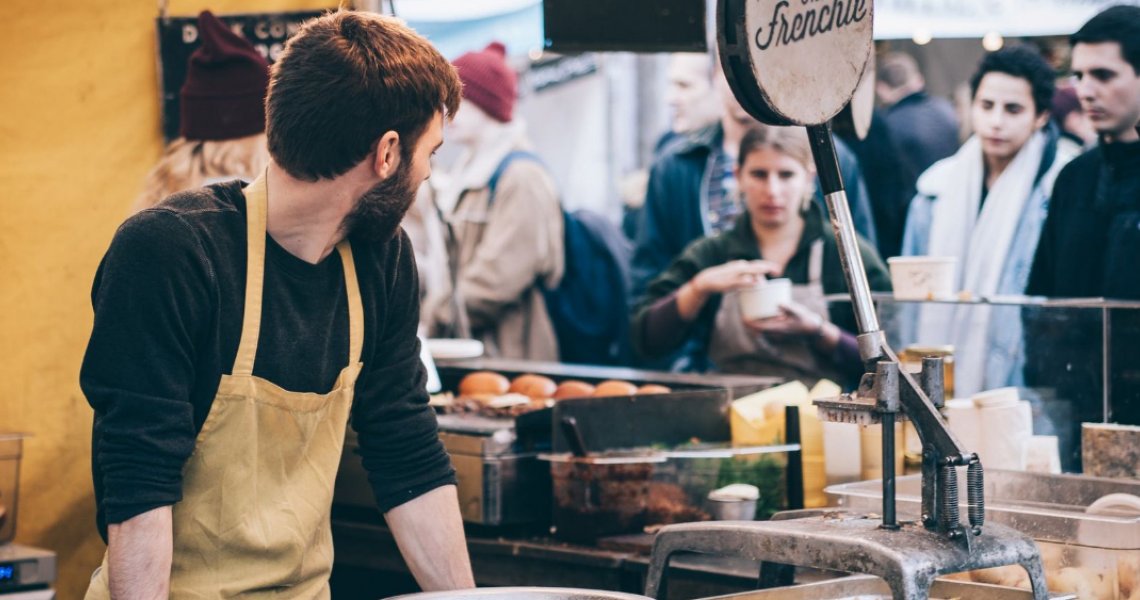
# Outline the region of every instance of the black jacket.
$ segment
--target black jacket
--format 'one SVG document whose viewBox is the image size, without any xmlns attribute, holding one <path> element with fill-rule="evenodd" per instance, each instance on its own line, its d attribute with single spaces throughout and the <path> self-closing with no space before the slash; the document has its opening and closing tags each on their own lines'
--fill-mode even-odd
<svg viewBox="0 0 1140 600">
<path fill-rule="evenodd" d="M 1055 297 L 1101 297 L 1123 300 L 1140 300 L 1140 142 L 1100 145 L 1070 162 L 1057 178 L 1027 288 L 1027 294 Z M 1107 310 L 1109 322 L 1109 410 L 1104 412 L 1104 383 L 1102 359 L 1105 355 L 1102 312 L 1094 309 L 1030 309 L 1026 310 L 1026 381 L 1029 386 L 1048 391 L 1047 398 L 1053 398 L 1055 409 L 1046 408 L 1062 440 L 1062 464 L 1068 471 L 1079 466 L 1079 423 L 1099 420 L 1140 425 L 1140 327 L 1140 310 Z"/>
<path fill-rule="evenodd" d="M 1070 162 L 1058 175 L 1027 288 L 1027 294 L 1059 297 L 1104 297 L 1118 299 L 1140 299 L 1140 279 L 1137 268 L 1140 257 L 1140 142 L 1100 145 Z"/>
</svg>

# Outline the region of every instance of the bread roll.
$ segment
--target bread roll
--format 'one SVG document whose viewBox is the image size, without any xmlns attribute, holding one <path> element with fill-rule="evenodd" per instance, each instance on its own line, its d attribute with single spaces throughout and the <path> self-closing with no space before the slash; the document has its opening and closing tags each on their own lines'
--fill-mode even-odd
<svg viewBox="0 0 1140 600">
<path fill-rule="evenodd" d="M 560 400 L 570 398 L 580 398 L 589 397 L 594 394 L 595 388 L 592 384 L 577 380 L 567 380 L 559 384 L 553 396 L 554 400 Z"/>
<path fill-rule="evenodd" d="M 459 395 L 466 397 L 486 395 L 501 395 L 507 393 L 510 388 L 510 381 L 501 374 L 485 371 L 469 373 L 461 381 L 459 387 Z"/>
<path fill-rule="evenodd" d="M 658 384 L 646 384 L 637 388 L 636 392 L 638 395 L 649 394 L 667 394 L 672 392 L 671 388 Z"/>
<path fill-rule="evenodd" d="M 540 400 L 550 399 L 554 396 L 557 386 L 554 381 L 544 376 L 532 374 L 526 374 L 518 377 L 510 384 L 509 392 L 514 393 L 521 394 L 533 399 Z"/>
<path fill-rule="evenodd" d="M 630 383 L 625 381 L 613 380 L 608 380 L 599 384 L 595 389 L 593 395 L 595 397 L 630 396 L 637 394 L 637 387 Z"/>
</svg>

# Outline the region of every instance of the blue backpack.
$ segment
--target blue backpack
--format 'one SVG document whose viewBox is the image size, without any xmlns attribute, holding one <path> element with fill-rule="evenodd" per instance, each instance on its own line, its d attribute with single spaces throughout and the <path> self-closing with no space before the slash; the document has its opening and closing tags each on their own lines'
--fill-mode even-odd
<svg viewBox="0 0 1140 600">
<path fill-rule="evenodd" d="M 603 365 L 626 365 L 630 363 L 629 324 L 629 303 L 630 287 L 629 266 L 632 255 L 632 246 L 617 227 L 600 215 L 587 210 L 578 210 L 571 213 L 563 209 L 564 227 L 564 274 L 557 288 L 543 290 L 546 307 L 556 333 L 561 362 Z M 539 157 L 527 151 L 513 151 L 504 158 L 489 180 L 489 207 L 493 203 L 496 184 L 508 166 L 515 160 L 528 160 L 543 164 Z"/>
</svg>

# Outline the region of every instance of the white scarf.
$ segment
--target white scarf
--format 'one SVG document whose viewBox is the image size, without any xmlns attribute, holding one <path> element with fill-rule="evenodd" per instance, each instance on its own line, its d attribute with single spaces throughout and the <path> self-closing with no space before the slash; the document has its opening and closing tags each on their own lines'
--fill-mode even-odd
<svg viewBox="0 0 1140 600">
<path fill-rule="evenodd" d="M 992 296 L 997 292 L 1007 260 L 1008 253 L 1034 185 L 1046 144 L 1045 133 L 1035 132 L 990 189 L 985 203 L 979 211 L 985 169 L 981 143 L 977 136 L 971 137 L 956 154 L 919 181 L 919 194 L 936 196 L 932 213 L 928 255 L 958 257 L 957 289 L 970 292 L 975 298 Z M 986 342 L 990 313 L 988 307 L 979 305 L 924 305 L 921 309 L 919 324 L 920 344 L 955 344 L 956 392 L 968 394 L 980 391 L 983 382 Z"/>
</svg>

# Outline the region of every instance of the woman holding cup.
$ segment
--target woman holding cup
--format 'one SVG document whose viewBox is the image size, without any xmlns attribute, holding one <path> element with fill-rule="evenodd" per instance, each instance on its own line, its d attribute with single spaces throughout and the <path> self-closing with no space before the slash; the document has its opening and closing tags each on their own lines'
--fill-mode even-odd
<svg viewBox="0 0 1140 600">
<path fill-rule="evenodd" d="M 689 343 L 690 369 L 778 376 L 810 383 L 825 377 L 843 383 L 855 382 L 862 369 L 854 336 L 854 315 L 849 303 L 839 303 L 829 309 L 823 295 L 848 292 L 836 244 L 822 208 L 813 201 L 814 164 L 804 129 L 760 126 L 749 131 L 742 140 L 735 172 L 745 209 L 730 231 L 692 243 L 649 287 L 633 313 L 632 336 L 636 351 L 647 358 L 664 356 Z M 873 290 L 890 290 L 886 267 L 871 245 L 860 239 L 860 251 Z"/>
</svg>

